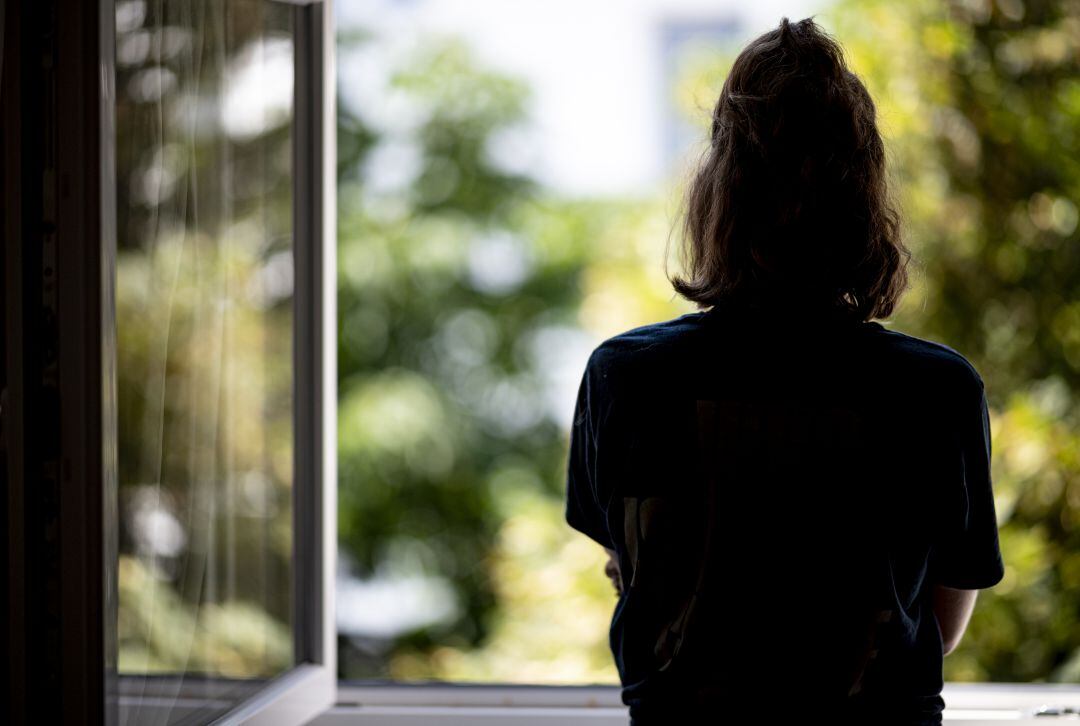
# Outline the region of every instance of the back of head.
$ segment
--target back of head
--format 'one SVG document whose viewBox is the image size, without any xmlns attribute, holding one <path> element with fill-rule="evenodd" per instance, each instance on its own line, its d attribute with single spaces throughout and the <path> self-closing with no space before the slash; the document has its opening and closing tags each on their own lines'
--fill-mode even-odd
<svg viewBox="0 0 1080 726">
<path fill-rule="evenodd" d="M 735 60 L 713 111 L 710 144 L 689 185 L 686 198 L 684 254 L 686 276 L 671 279 L 676 291 L 703 307 L 734 301 L 770 307 L 828 311 L 863 320 L 890 315 L 906 283 L 905 266 L 909 256 L 900 239 L 900 221 L 887 193 L 884 146 L 876 125 L 874 103 L 862 83 L 846 66 L 841 47 L 809 18 L 792 24 L 785 17 L 779 27 L 753 40 Z"/>
</svg>

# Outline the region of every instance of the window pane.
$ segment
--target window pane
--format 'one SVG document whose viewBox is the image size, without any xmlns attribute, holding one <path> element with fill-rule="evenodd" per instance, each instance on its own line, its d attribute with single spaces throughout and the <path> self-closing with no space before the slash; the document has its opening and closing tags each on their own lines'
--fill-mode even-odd
<svg viewBox="0 0 1080 726">
<path fill-rule="evenodd" d="M 293 393 L 292 389 L 292 293 L 293 275 L 291 139 L 293 56 L 290 6 L 257 0 L 117 2 L 117 305 L 120 499 L 119 668 L 122 675 L 153 675 L 127 694 L 180 696 L 169 703 L 174 720 L 193 710 L 227 708 L 250 685 L 286 670 L 293 662 L 291 599 Z"/>
</svg>

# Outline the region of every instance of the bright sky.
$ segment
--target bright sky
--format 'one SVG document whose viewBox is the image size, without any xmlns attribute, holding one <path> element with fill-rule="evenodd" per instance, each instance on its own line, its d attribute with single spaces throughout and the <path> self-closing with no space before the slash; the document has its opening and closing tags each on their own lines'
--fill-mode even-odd
<svg viewBox="0 0 1080 726">
<path fill-rule="evenodd" d="M 531 114 L 536 125 L 528 131 L 527 143 L 508 141 L 519 149 L 535 149 L 533 157 L 524 157 L 533 172 L 543 181 L 569 194 L 600 195 L 650 192 L 665 181 L 665 149 L 672 140 L 664 122 L 669 111 L 664 76 L 664 40 L 676 27 L 680 33 L 729 25 L 736 47 L 778 24 L 783 15 L 794 21 L 823 10 L 828 4 L 822 0 L 490 0 L 342 0 L 336 4 L 338 22 L 343 28 L 359 24 L 405 48 L 418 35 L 449 34 L 464 36 L 486 65 L 527 79 L 535 94 Z M 339 68 L 345 102 L 370 100 L 372 62 L 342 56 Z"/>
</svg>

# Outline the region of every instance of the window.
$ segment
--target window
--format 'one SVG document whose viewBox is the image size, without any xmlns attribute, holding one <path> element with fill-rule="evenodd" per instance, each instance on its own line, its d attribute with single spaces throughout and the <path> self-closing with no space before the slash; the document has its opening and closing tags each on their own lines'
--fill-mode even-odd
<svg viewBox="0 0 1080 726">
<path fill-rule="evenodd" d="M 2 437 L 5 585 L 6 718 L 99 723 L 306 722 L 327 725 L 626 723 L 606 642 L 613 600 L 598 547 L 571 531 L 561 518 L 566 437 L 575 387 L 589 349 L 603 336 L 683 312 L 659 271 L 674 205 L 667 198 L 733 53 L 765 21 L 739 3 L 378 0 L 334 3 L 269 0 L 49 0 L 3 9 L 4 280 Z M 1080 18 L 1071 4 L 837 2 L 767 8 L 796 17 L 821 9 L 875 92 L 924 273 L 897 325 L 955 345 L 978 362 L 988 382 L 1006 580 L 982 596 L 963 646 L 946 660 L 948 720 L 1019 720 L 1041 708 L 1079 708 L 1075 526 L 1077 348 L 1075 171 L 1060 147 L 1076 135 L 1074 29 Z"/>
<path fill-rule="evenodd" d="M 333 218 L 324 213 L 334 197 L 332 153 L 332 44 L 325 43 L 331 15 L 322 4 L 250 0 L 80 3 L 57 0 L 4 11 L 5 276 L 12 292 L 5 307 L 4 426 L 5 521 L 15 528 L 3 551 L 13 577 L 5 582 L 6 722 L 126 723 L 304 722 L 333 702 L 335 667 L 332 625 L 335 508 L 333 431 L 334 408 L 333 295 L 322 282 L 333 277 Z"/>
<path fill-rule="evenodd" d="M 293 666 L 291 627 L 293 438 L 292 291 L 294 247 L 292 233 L 291 82 L 276 85 L 277 96 L 259 94 L 257 78 L 283 75 L 290 80 L 294 63 L 291 8 L 285 5 L 233 2 L 207 7 L 203 19 L 182 5 L 125 4 L 119 7 L 117 138 L 118 199 L 116 280 L 119 501 L 120 518 L 118 667 L 121 674 L 193 673 L 266 679 Z"/>
<path fill-rule="evenodd" d="M 361 679 L 343 701 L 406 703 L 417 690 L 403 689 L 395 700 L 362 684 L 366 677 L 408 682 L 614 684 L 605 635 L 612 604 L 599 548 L 567 531 L 561 519 L 561 458 L 574 384 L 591 345 L 607 335 L 684 312 L 659 271 L 682 163 L 693 155 L 724 73 L 742 43 L 783 13 L 794 19 L 820 10 L 875 94 L 912 243 L 925 268 L 895 321 L 896 327 L 949 343 L 970 356 L 986 374 L 994 421 L 995 485 L 1008 573 L 1001 586 L 983 593 L 962 647 L 946 659 L 947 702 L 958 710 L 976 707 L 991 683 L 1076 682 L 1077 639 L 1050 625 L 1072 619 L 1071 542 L 1060 524 L 1077 516 L 1065 493 L 1074 468 L 1067 462 L 1077 426 L 1061 406 L 1074 395 L 1075 368 L 1066 359 L 1065 313 L 1042 312 L 1037 270 L 1061 241 L 1077 233 L 1064 175 L 1044 152 L 1068 112 L 1027 93 L 1025 72 L 1058 89 L 1071 88 L 1075 65 L 1037 62 L 1026 33 L 1057 37 L 1073 10 L 1056 15 L 970 4 L 919 7 L 845 2 L 771 6 L 759 16 L 735 3 L 536 3 L 372 2 L 339 5 L 340 542 L 343 567 L 338 582 L 339 666 L 345 680 Z M 482 705 L 489 692 L 479 686 L 442 691 L 448 701 Z M 1020 157 L 1005 152 L 1001 139 L 1030 123 L 1032 136 Z M 1037 339 L 1054 348 L 1033 367 L 1023 360 Z M 1047 171 L 1051 191 L 1020 181 L 1032 169 Z M 1024 113 L 1010 117 L 998 99 L 1025 98 Z M 535 705 L 518 689 L 505 697 Z"/>
<path fill-rule="evenodd" d="M 146 3 L 136 0 L 116 4 L 116 361 L 118 496 L 117 646 L 120 722 L 209 720 L 270 692 L 293 674 L 309 672 L 290 689 L 318 707 L 318 693 L 325 699 L 333 661 L 324 641 L 324 563 L 332 559 L 322 544 L 323 497 L 334 489 L 324 481 L 322 314 L 322 150 L 323 8 L 260 0 Z"/>
</svg>

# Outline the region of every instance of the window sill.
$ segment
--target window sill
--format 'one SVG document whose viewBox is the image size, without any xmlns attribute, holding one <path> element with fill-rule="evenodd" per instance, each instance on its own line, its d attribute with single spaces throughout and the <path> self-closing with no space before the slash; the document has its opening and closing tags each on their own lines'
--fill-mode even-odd
<svg viewBox="0 0 1080 726">
<path fill-rule="evenodd" d="M 311 726 L 418 726 L 435 723 L 446 726 L 545 726 L 581 724 L 591 726 L 626 726 L 627 717 L 616 686 L 557 687 L 551 686 L 416 684 L 341 684 L 338 689 L 337 705 L 310 722 Z M 943 723 L 970 726 L 1006 722 L 1017 724 L 1045 724 L 1072 717 L 1035 716 L 1036 709 L 1046 706 L 1080 709 L 1080 684 L 946 684 L 943 695 L 948 705 Z M 801 717 L 791 723 L 805 723 Z"/>
</svg>

